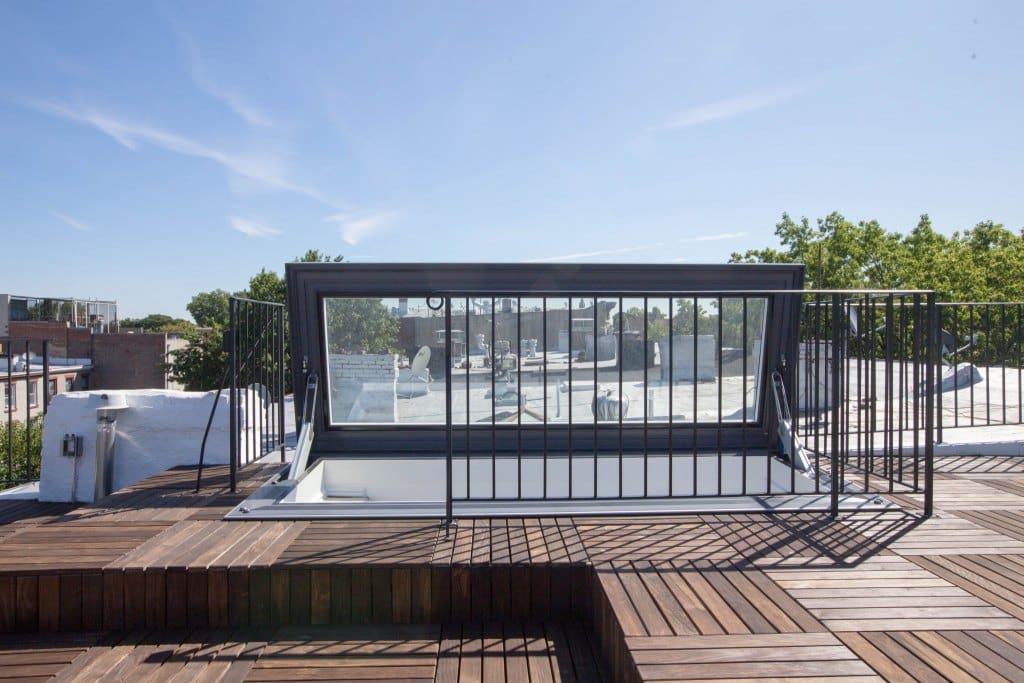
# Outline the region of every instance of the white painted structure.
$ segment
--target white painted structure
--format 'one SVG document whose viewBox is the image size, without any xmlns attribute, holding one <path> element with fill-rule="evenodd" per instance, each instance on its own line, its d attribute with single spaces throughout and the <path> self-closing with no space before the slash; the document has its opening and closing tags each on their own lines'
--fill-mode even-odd
<svg viewBox="0 0 1024 683">
<path fill-rule="evenodd" d="M 87 391 L 62 394 L 55 397 L 44 420 L 39 497 L 40 501 L 93 502 L 97 471 L 98 413 L 123 400 L 125 408 L 117 410 L 110 479 L 112 492 L 175 466 L 197 464 L 202 438 L 213 402 L 214 392 L 187 392 L 160 390 L 131 390 L 127 391 Z M 229 457 L 229 407 L 227 393 L 223 393 L 207 441 L 205 463 L 210 464 L 227 464 Z M 249 401 L 242 400 L 239 417 L 243 448 L 247 439 L 255 436 L 255 417 L 265 408 L 257 391 L 249 391 Z M 78 457 L 63 456 L 63 439 L 69 434 L 81 437 Z M 246 419 L 245 405 L 250 406 L 250 419 Z"/>
</svg>

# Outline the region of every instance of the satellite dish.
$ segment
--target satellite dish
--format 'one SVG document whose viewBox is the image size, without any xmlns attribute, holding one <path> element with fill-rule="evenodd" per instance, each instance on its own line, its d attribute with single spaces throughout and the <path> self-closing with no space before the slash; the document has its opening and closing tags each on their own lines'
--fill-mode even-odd
<svg viewBox="0 0 1024 683">
<path fill-rule="evenodd" d="M 415 355 L 410 365 L 410 370 L 412 375 L 421 375 L 428 366 L 431 355 L 431 349 L 427 346 L 422 346 Z"/>
</svg>

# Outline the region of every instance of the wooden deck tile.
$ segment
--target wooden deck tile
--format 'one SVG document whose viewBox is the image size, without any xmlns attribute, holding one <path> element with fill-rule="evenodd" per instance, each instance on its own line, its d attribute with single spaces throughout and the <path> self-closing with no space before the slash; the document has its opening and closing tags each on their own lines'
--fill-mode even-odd
<svg viewBox="0 0 1024 683">
<path fill-rule="evenodd" d="M 578 537 L 586 549 L 587 557 L 594 562 L 645 560 L 650 561 L 686 560 L 699 558 L 722 559 L 735 557 L 735 550 L 706 524 L 693 518 L 684 517 L 670 521 L 659 519 L 634 518 L 630 519 L 578 518 L 574 520 Z"/>
<path fill-rule="evenodd" d="M 1001 509 L 999 510 L 959 510 L 954 514 L 958 517 L 969 520 L 975 524 L 1018 541 L 1024 542 L 1024 510 Z"/>
<path fill-rule="evenodd" d="M 952 681 L 968 680 L 991 681 L 1015 681 L 1024 679 L 1022 638 L 1018 631 L 948 631 L 919 631 L 888 633 L 841 633 L 837 635 L 849 648 L 889 680 Z"/>
<path fill-rule="evenodd" d="M 1024 508 L 1024 496 L 1020 495 L 988 485 L 981 480 L 962 478 L 935 480 L 934 504 L 938 508 L 946 511 L 969 510 L 986 510 L 1012 508 Z M 908 494 L 907 498 L 918 502 L 924 498 L 921 494 Z"/>
<path fill-rule="evenodd" d="M 771 515 L 765 514 L 741 514 L 707 515 L 702 516 L 706 523 L 728 543 L 737 559 L 764 565 L 767 558 L 787 559 L 795 557 L 818 558 L 828 558 L 838 565 L 845 564 L 850 558 L 880 552 L 884 548 L 879 542 L 847 529 L 843 529 L 821 515 L 801 513 Z"/>
<path fill-rule="evenodd" d="M 101 635 L 92 633 L 79 634 L 41 635 L 34 634 L 10 635 L 0 636 L 0 680 L 33 681 L 42 681 L 49 680 L 69 666 L 78 657 L 96 643 Z"/>
<path fill-rule="evenodd" d="M 81 504 L 71 503 L 40 503 L 34 500 L 5 500 L 0 502 L 0 541 L 19 532 L 37 525 L 55 520 L 78 508 Z"/>
<path fill-rule="evenodd" d="M 969 475 L 981 473 L 1024 473 L 1024 459 L 1014 456 L 940 456 L 935 456 L 934 465 L 936 472 Z"/>
<path fill-rule="evenodd" d="M 280 563 L 286 565 L 328 564 L 335 565 L 399 565 L 408 564 L 425 565 L 430 563 L 434 553 L 438 528 L 436 523 L 423 521 L 402 521 L 355 520 L 351 521 L 310 521 L 279 555 Z"/>
<path fill-rule="evenodd" d="M 918 565 L 935 575 L 955 584 L 962 589 L 1020 619 L 1024 619 L 1024 555 L 986 556 L 966 556 L 947 555 L 943 556 L 922 556 L 910 558 Z"/>
<path fill-rule="evenodd" d="M 640 675 L 644 681 L 720 679 L 780 679 L 828 676 L 830 680 L 842 680 L 855 677 L 860 680 L 883 680 L 853 652 L 832 634 L 820 633 L 718 635 L 633 638 L 626 640 Z"/>
<path fill-rule="evenodd" d="M 818 569 L 771 569 L 766 572 L 779 586 L 788 592 L 831 631 L 881 631 L 963 629 L 1021 629 L 1024 624 L 1010 614 L 989 604 L 972 602 L 967 591 L 903 558 L 888 556 L 880 556 L 866 560 L 854 567 Z M 864 607 L 864 598 L 883 598 L 889 600 L 886 608 L 873 609 Z"/>
<path fill-rule="evenodd" d="M 929 519 L 908 520 L 906 516 L 898 513 L 882 513 L 870 516 L 860 516 L 852 515 L 841 520 L 844 526 L 885 545 L 887 549 L 900 555 L 981 554 L 1024 553 L 1024 540 L 1011 537 L 962 517 L 965 512 L 954 515 L 942 513 Z"/>
<path fill-rule="evenodd" d="M 101 568 L 167 528 L 170 523 L 149 521 L 96 521 L 87 522 L 71 521 L 64 523 L 50 523 L 37 525 L 7 537 L 0 545 L 0 571 L 45 571 Z"/>
</svg>

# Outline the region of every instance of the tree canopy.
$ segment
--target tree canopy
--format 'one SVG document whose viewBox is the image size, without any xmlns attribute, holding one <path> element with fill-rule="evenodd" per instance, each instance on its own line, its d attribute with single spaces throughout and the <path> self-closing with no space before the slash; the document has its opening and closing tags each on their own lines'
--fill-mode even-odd
<svg viewBox="0 0 1024 683">
<path fill-rule="evenodd" d="M 171 332 L 186 332 L 192 330 L 194 327 L 193 323 L 185 319 L 177 318 L 164 314 L 150 314 L 144 317 L 135 319 L 129 318 L 120 319 L 119 324 L 121 330 L 135 328 L 140 329 L 146 332 L 156 332 L 160 333 Z"/>
<path fill-rule="evenodd" d="M 169 366 L 172 379 L 182 383 L 190 390 L 209 390 L 218 388 L 226 366 L 227 356 L 223 348 L 223 331 L 229 326 L 229 300 L 232 295 L 227 290 L 218 289 L 195 294 L 186 307 L 200 328 L 187 332 L 188 348 L 176 352 Z M 378 353 L 392 350 L 399 325 L 398 319 L 391 315 L 380 299 L 347 299 L 338 298 L 327 301 L 330 352 L 359 352 Z M 261 301 L 287 304 L 285 279 L 275 271 L 262 269 L 250 278 L 248 287 L 234 295 Z M 293 262 L 336 263 L 344 261 L 342 255 L 334 256 L 311 248 Z M 290 356 L 286 338 L 285 363 Z M 285 373 L 287 383 L 292 379 L 290 373 Z"/>
<path fill-rule="evenodd" d="M 836 211 L 812 224 L 806 216 L 797 222 L 784 212 L 774 231 L 781 245 L 732 254 L 730 261 L 744 263 L 804 263 L 807 267 L 806 283 L 809 288 L 837 289 L 852 288 L 898 288 L 935 290 L 941 301 L 1018 301 L 1024 299 L 1024 230 L 1015 233 L 992 221 L 980 222 L 970 229 L 947 236 L 935 230 L 928 215 L 922 215 L 916 226 L 906 235 L 887 230 L 875 220 L 852 222 Z"/>
</svg>

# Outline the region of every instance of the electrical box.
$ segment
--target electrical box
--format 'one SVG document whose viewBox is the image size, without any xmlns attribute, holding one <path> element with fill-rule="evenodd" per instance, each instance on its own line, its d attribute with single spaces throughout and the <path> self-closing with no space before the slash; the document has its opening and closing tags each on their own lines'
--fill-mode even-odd
<svg viewBox="0 0 1024 683">
<path fill-rule="evenodd" d="M 63 437 L 62 444 L 61 455 L 65 457 L 76 458 L 82 456 L 82 437 L 75 434 L 66 433 Z"/>
</svg>

